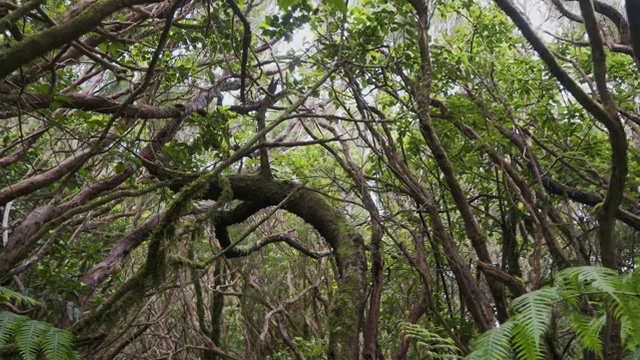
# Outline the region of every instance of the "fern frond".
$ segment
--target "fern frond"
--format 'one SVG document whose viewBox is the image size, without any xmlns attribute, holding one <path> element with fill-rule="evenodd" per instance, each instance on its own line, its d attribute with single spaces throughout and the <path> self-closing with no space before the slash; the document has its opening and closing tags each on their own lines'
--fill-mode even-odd
<svg viewBox="0 0 640 360">
<path fill-rule="evenodd" d="M 29 318 L 25 316 L 20 315 L 7 311 L 0 311 L 0 346 L 3 346 L 7 344 L 9 340 L 15 332 L 21 325 L 29 320 Z"/>
<path fill-rule="evenodd" d="M 489 359 L 496 360 L 511 360 L 510 341 L 515 324 L 512 322 L 507 322 L 480 335 L 476 341 L 475 346 L 475 350 L 464 358 L 466 360 L 485 360 Z"/>
<path fill-rule="evenodd" d="M 31 305 L 33 306 L 40 305 L 38 301 L 30 297 L 5 287 L 0 286 L 0 301 L 16 301 L 20 303 Z"/>
<path fill-rule="evenodd" d="M 636 348 L 634 352 L 624 357 L 624 360 L 636 360 L 640 358 L 640 347 L 638 348 Z"/>
<path fill-rule="evenodd" d="M 48 360 L 69 360 L 77 358 L 73 349 L 73 339 L 71 333 L 67 331 L 55 328 L 51 328 L 47 333 L 45 333 L 42 339 L 42 343 L 43 351 Z"/>
<path fill-rule="evenodd" d="M 39 351 L 43 351 L 48 360 L 66 360 L 75 359 L 76 355 L 73 349 L 73 337 L 71 333 L 65 330 L 55 328 L 47 323 L 30 319 L 26 316 L 18 315 L 8 311 L 0 311 L 0 347 L 6 345 L 15 335 L 15 342 L 23 360 L 34 360 L 37 358 Z"/>
<path fill-rule="evenodd" d="M 23 360 L 36 360 L 38 351 L 40 347 L 41 336 L 50 329 L 50 325 L 46 323 L 34 320 L 29 320 L 17 329 L 15 335 L 17 345 Z"/>
<path fill-rule="evenodd" d="M 581 347 L 602 357 L 603 347 L 600 335 L 606 320 L 605 311 L 610 311 L 621 321 L 623 343 L 628 351 L 637 354 L 640 347 L 640 277 L 633 275 L 619 275 L 615 270 L 599 267 L 577 267 L 564 270 L 558 274 L 556 286 L 531 292 L 512 301 L 515 315 L 499 327 L 486 333 L 479 337 L 474 350 L 466 359 L 476 360 L 501 359 L 508 359 L 512 348 L 519 359 L 539 359 L 543 357 L 543 338 L 549 329 L 552 312 L 556 304 L 562 302 L 564 307 L 560 315 L 561 321 L 572 328 Z M 593 311 L 588 314 L 579 311 L 584 301 L 591 301 Z"/>
<path fill-rule="evenodd" d="M 633 274 L 631 276 L 622 276 L 621 287 L 624 293 L 620 294 L 621 306 L 625 308 L 624 313 L 621 318 L 623 343 L 630 349 L 634 349 L 640 347 L 640 303 L 639 299 L 640 289 L 640 276 Z"/>
<path fill-rule="evenodd" d="M 603 267 L 587 266 L 579 267 L 568 268 L 562 271 L 558 275 L 558 279 L 564 284 L 574 284 L 577 282 L 591 287 L 596 291 L 605 293 L 612 298 L 617 299 L 617 294 L 620 290 L 621 284 L 620 278 L 618 274 L 615 270 Z M 566 286 L 569 288 L 572 286 Z"/>
<path fill-rule="evenodd" d="M 583 347 L 595 353 L 600 357 L 602 357 L 603 345 L 600 336 L 600 332 L 606 321 L 606 315 L 603 313 L 590 319 L 578 313 L 574 313 L 570 318 L 572 322 L 572 327 L 574 330 Z"/>
<path fill-rule="evenodd" d="M 632 312 L 624 315 L 621 319 L 621 332 L 622 342 L 627 349 L 631 350 L 640 349 L 640 320 L 637 312 Z"/>
<path fill-rule="evenodd" d="M 513 348 L 516 354 L 517 359 L 522 360 L 537 360 L 543 358 L 543 350 L 541 338 L 534 338 L 530 332 L 531 329 L 524 323 L 520 323 L 516 322 L 513 331 L 513 341 L 512 339 Z"/>
<path fill-rule="evenodd" d="M 636 272 L 627 276 L 623 276 L 621 280 L 622 289 L 623 289 L 627 292 L 635 295 L 640 294 L 640 278 L 639 274 Z"/>
<path fill-rule="evenodd" d="M 400 328 L 405 334 L 405 339 L 415 341 L 417 346 L 425 349 L 429 357 L 435 359 L 443 359 L 458 358 L 453 355 L 461 353 L 453 340 L 446 336 L 442 336 L 436 332 L 423 328 L 419 325 L 406 322 L 400 323 Z"/>
<path fill-rule="evenodd" d="M 513 345 L 519 358 L 530 359 L 539 359 L 542 355 L 542 351 L 541 340 L 548 329 L 553 307 L 561 298 L 555 288 L 544 288 L 523 295 L 514 300 L 512 305 L 517 314 L 514 320 L 516 324 L 513 330 Z"/>
</svg>

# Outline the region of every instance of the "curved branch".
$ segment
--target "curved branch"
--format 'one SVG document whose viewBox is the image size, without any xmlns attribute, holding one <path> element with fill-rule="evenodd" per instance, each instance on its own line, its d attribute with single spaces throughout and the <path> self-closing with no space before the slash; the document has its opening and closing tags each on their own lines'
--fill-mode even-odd
<svg viewBox="0 0 640 360">
<path fill-rule="evenodd" d="M 260 249 L 269 244 L 277 242 L 283 242 L 305 255 L 315 259 L 317 259 L 331 255 L 331 251 L 315 252 L 309 249 L 297 239 L 291 237 L 286 234 L 291 231 L 289 231 L 284 233 L 270 235 L 262 238 L 254 243 L 244 246 L 237 246 L 233 249 L 234 257 L 246 256 Z"/>
<path fill-rule="evenodd" d="M 603 42 L 594 12 L 591 0 L 580 0 L 580 6 L 585 22 L 585 26 L 591 43 L 592 59 L 594 67 L 594 74 L 599 95 L 609 116 L 601 120 L 609 132 L 609 140 L 612 149 L 611 162 L 611 176 L 608 189 L 601 209 L 598 214 L 599 226 L 598 230 L 600 241 L 602 264 L 607 267 L 617 270 L 617 251 L 616 241 L 612 238 L 615 214 L 622 200 L 628 170 L 627 157 L 627 140 L 623 126 L 617 114 L 617 107 L 607 88 L 606 73 L 606 58 Z"/>
<path fill-rule="evenodd" d="M 340 288 L 331 306 L 329 317 L 330 330 L 329 339 L 329 359 L 359 359 L 359 333 L 365 301 L 366 258 L 364 252 L 364 239 L 349 223 L 343 214 L 328 204 L 318 193 L 306 188 L 299 188 L 296 184 L 286 181 L 274 181 L 256 176 L 235 175 L 228 178 L 235 199 L 260 202 L 277 205 L 287 198 L 292 191 L 296 190 L 296 194 L 283 205 L 284 209 L 298 216 L 314 227 L 333 249 L 340 277 L 337 281 Z M 210 183 L 203 197 L 207 199 L 217 199 L 223 190 L 218 180 Z"/>
<path fill-rule="evenodd" d="M 208 181 L 206 188 L 199 192 L 199 199 L 217 200 L 223 193 L 223 183 L 228 183 L 234 199 L 257 203 L 267 206 L 281 205 L 283 209 L 298 216 L 314 227 L 332 248 L 338 267 L 338 291 L 333 300 L 329 313 L 329 359 L 359 359 L 359 336 L 366 299 L 365 286 L 367 268 L 363 238 L 348 221 L 344 214 L 327 203 L 321 195 L 312 190 L 301 187 L 290 181 L 276 181 L 257 176 L 236 175 L 211 178 L 198 178 L 194 186 L 195 178 L 176 180 L 171 187 L 180 193 L 175 198 L 183 200 L 184 193 L 192 192 L 195 185 L 199 189 L 202 181 Z M 136 286 L 141 285 L 142 278 L 138 277 L 118 292 L 118 297 L 123 298 Z M 102 318 L 117 299 L 109 299 L 108 304 L 93 315 Z M 79 331 L 95 320 L 87 318 L 76 324 L 75 331 Z M 170 215 L 168 211 L 160 222 L 164 220 Z"/>
<path fill-rule="evenodd" d="M 610 5 L 600 1 L 594 0 L 594 7 L 595 11 L 603 15 L 609 19 L 616 27 L 619 33 L 620 37 L 620 42 L 623 44 L 630 44 L 630 29 L 629 24 L 623 15 L 614 7 Z"/>
</svg>

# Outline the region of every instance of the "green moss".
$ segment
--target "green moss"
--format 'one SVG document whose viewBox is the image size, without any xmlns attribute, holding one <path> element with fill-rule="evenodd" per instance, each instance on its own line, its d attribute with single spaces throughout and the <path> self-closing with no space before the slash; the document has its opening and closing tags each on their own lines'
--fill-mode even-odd
<svg viewBox="0 0 640 360">
<path fill-rule="evenodd" d="M 206 264 L 185 258 L 180 256 L 174 255 L 169 255 L 167 258 L 167 262 L 171 265 L 175 267 L 185 267 L 196 270 L 201 270 L 205 268 Z"/>
</svg>

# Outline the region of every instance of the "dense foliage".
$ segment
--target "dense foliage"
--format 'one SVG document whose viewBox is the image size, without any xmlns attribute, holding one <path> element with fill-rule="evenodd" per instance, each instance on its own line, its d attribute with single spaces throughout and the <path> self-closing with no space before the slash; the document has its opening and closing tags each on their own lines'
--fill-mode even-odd
<svg viewBox="0 0 640 360">
<path fill-rule="evenodd" d="M 636 359 L 640 353 L 640 326 L 636 251 L 640 228 L 640 57 L 640 0 L 548 0 L 515 5 L 512 1 L 362 0 L 358 1 L 260 0 L 32 0 L 0 2 L 0 198 L 2 242 L 0 246 L 0 355 L 7 358 L 178 359 L 564 359 Z"/>
</svg>

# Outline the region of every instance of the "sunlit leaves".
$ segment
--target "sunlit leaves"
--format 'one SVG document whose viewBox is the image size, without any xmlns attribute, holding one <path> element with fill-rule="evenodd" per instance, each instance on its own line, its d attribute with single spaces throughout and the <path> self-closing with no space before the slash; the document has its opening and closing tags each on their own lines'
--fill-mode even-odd
<svg viewBox="0 0 640 360">
<path fill-rule="evenodd" d="M 346 0 L 326 0 L 325 2 L 328 6 L 329 8 L 343 13 L 347 11 L 347 7 Z"/>
<path fill-rule="evenodd" d="M 284 12 L 266 16 L 264 22 L 260 26 L 263 35 L 269 38 L 283 38 L 288 41 L 292 40 L 293 33 L 304 24 L 310 21 L 312 15 L 317 12 L 307 0 L 279 0 L 278 5 Z"/>
</svg>

